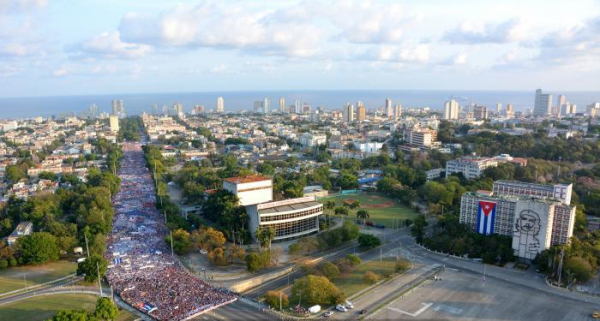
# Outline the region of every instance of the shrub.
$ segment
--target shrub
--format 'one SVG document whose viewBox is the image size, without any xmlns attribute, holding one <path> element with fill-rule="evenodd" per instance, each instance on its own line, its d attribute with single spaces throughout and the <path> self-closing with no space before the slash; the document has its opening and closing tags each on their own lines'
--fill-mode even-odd
<svg viewBox="0 0 600 321">
<path fill-rule="evenodd" d="M 274 309 L 279 309 L 280 305 L 280 294 L 281 296 L 281 304 L 283 308 L 287 308 L 289 305 L 289 300 L 288 295 L 280 291 L 268 291 L 265 295 L 265 303 L 271 307 L 276 308 Z"/>
<path fill-rule="evenodd" d="M 361 264 L 361 258 L 356 255 L 352 254 L 348 254 L 346 257 L 347 262 L 353 267 L 358 265 Z"/>
<path fill-rule="evenodd" d="M 381 278 L 375 273 L 371 271 L 366 271 L 363 277 L 363 282 L 369 284 L 373 284 L 380 280 L 379 279 Z"/>
</svg>

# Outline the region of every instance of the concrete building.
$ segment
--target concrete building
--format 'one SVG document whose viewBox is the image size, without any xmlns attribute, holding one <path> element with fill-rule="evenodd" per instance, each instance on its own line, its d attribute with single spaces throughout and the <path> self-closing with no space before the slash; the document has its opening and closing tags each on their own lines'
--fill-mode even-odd
<svg viewBox="0 0 600 321">
<path fill-rule="evenodd" d="M 500 115 L 502 107 L 502 103 L 497 103 L 496 106 L 496 115 Z"/>
<path fill-rule="evenodd" d="M 30 235 L 33 231 L 33 225 L 32 223 L 28 221 L 24 221 L 24 222 L 19 223 L 15 229 L 7 238 L 7 243 L 9 246 L 13 246 L 19 238 L 23 236 Z"/>
<path fill-rule="evenodd" d="M 449 120 L 454 119 L 458 119 L 459 107 L 459 103 L 455 100 L 449 100 L 445 102 L 444 109 L 444 119 Z"/>
<path fill-rule="evenodd" d="M 469 226 L 475 232 L 483 234 L 498 234 L 512 237 L 512 247 L 516 256 L 524 259 L 533 260 L 542 251 L 554 245 L 567 244 L 573 232 L 576 208 L 554 200 L 529 197 L 505 196 L 500 196 L 485 192 L 464 193 L 461 200 L 460 222 Z"/>
<path fill-rule="evenodd" d="M 249 205 L 245 208 L 249 219 L 249 230 L 254 238 L 255 232 L 259 229 L 265 229 L 271 227 L 275 230 L 275 236 L 274 241 L 278 241 L 287 240 L 319 232 L 319 215 L 323 215 L 323 205 L 315 201 L 315 197 L 303 197 L 293 199 Z"/>
<path fill-rule="evenodd" d="M 421 147 L 429 147 L 433 145 L 436 141 L 437 137 L 437 131 L 427 128 L 422 128 L 416 127 L 412 129 L 406 129 L 403 134 L 403 138 L 407 143 L 411 145 L 415 145 Z"/>
<path fill-rule="evenodd" d="M 383 143 L 377 142 L 360 142 L 356 141 L 352 143 L 356 149 L 357 150 L 361 152 L 374 153 L 378 153 L 381 149 L 383 147 Z"/>
<path fill-rule="evenodd" d="M 595 102 L 597 103 L 593 103 L 586 106 L 586 114 L 591 117 L 594 118 L 599 116 L 600 115 L 599 110 L 600 112 L 600 102 Z"/>
<path fill-rule="evenodd" d="M 533 197 L 543 199 L 555 199 L 565 204 L 570 205 L 571 200 L 573 184 L 557 184 L 553 185 L 539 184 L 516 181 L 499 180 L 494 182 L 493 187 L 493 194 L 499 196 L 518 196 Z"/>
<path fill-rule="evenodd" d="M 499 164 L 494 158 L 490 158 L 474 156 L 465 156 L 465 157 L 453 160 L 448 161 L 446 164 L 446 178 L 455 173 L 462 173 L 465 178 L 470 179 L 478 178 L 483 172 L 486 168 L 491 167 L 495 167 Z"/>
<path fill-rule="evenodd" d="M 279 100 L 279 109 L 281 113 L 285 113 L 286 111 L 286 101 L 284 97 L 281 97 Z"/>
<path fill-rule="evenodd" d="M 514 108 L 513 108 L 512 104 L 507 104 L 506 109 L 506 117 L 509 118 L 514 118 L 515 116 Z"/>
<path fill-rule="evenodd" d="M 120 132 L 119 131 L 119 117 L 116 115 L 110 115 L 109 118 L 110 130 L 114 133 Z"/>
<path fill-rule="evenodd" d="M 228 190 L 239 198 L 240 205 L 245 206 L 267 202 L 272 201 L 273 188 L 272 187 L 272 181 L 270 178 L 256 175 L 251 176 L 228 178 L 223 180 L 223 189 Z"/>
<path fill-rule="evenodd" d="M 394 115 L 392 105 L 392 100 L 388 98 L 386 98 L 385 105 L 385 113 L 387 118 L 389 119 L 393 119 Z"/>
<path fill-rule="evenodd" d="M 321 133 L 316 133 L 312 132 L 310 133 L 306 133 L 302 134 L 299 138 L 299 143 L 305 148 L 311 148 L 315 146 L 324 145 L 326 144 L 327 137 L 325 134 Z"/>
<path fill-rule="evenodd" d="M 118 116 L 119 116 L 125 112 L 123 100 L 119 100 L 116 99 L 112 100 L 112 114 Z"/>
<path fill-rule="evenodd" d="M 224 99 L 223 97 L 218 97 L 217 100 L 216 108 L 216 112 L 221 113 L 225 112 L 224 111 L 225 106 Z"/>
<path fill-rule="evenodd" d="M 474 106 L 473 111 L 473 117 L 477 120 L 483 120 L 488 119 L 488 111 L 486 106 L 476 105 L 478 106 Z"/>
<path fill-rule="evenodd" d="M 552 95 L 550 94 L 543 94 L 541 89 L 537 89 L 536 92 L 535 96 L 534 113 L 535 116 L 546 116 L 550 114 L 551 113 L 552 103 Z"/>
<path fill-rule="evenodd" d="M 394 121 L 398 121 L 401 117 L 402 113 L 402 105 L 400 104 L 396 104 L 394 110 Z"/>
<path fill-rule="evenodd" d="M 300 101 L 296 99 L 294 102 L 294 111 L 296 114 L 300 114 L 302 112 L 301 108 Z"/>
<path fill-rule="evenodd" d="M 267 97 L 265 97 L 262 104 L 263 109 L 263 113 L 266 114 L 270 113 L 270 99 Z"/>
<path fill-rule="evenodd" d="M 358 113 L 358 118 L 356 119 L 360 122 L 362 122 L 366 120 L 366 109 L 362 103 L 363 102 L 359 102 L 357 109 Z"/>
<path fill-rule="evenodd" d="M 354 121 L 355 119 L 355 110 L 354 105 L 347 103 L 349 104 L 346 104 L 343 111 L 344 115 L 344 122 L 350 123 Z"/>
</svg>

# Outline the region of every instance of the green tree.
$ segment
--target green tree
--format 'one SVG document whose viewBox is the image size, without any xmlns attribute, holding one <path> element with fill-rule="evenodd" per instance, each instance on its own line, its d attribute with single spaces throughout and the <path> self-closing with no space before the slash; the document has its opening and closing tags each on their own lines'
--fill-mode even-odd
<svg viewBox="0 0 600 321">
<path fill-rule="evenodd" d="M 366 271 L 363 277 L 363 282 L 369 284 L 373 284 L 380 280 L 379 279 L 381 278 L 375 273 L 371 271 Z"/>
<path fill-rule="evenodd" d="M 348 209 L 345 207 L 336 207 L 334 210 L 335 215 L 346 215 L 346 217 L 349 213 Z"/>
<path fill-rule="evenodd" d="M 175 253 L 179 255 L 186 254 L 191 249 L 192 243 L 190 233 L 182 229 L 178 229 L 172 232 L 173 248 Z M 165 237 L 165 241 L 169 247 L 171 245 L 171 235 Z"/>
<path fill-rule="evenodd" d="M 88 282 L 93 282 L 97 281 L 98 276 L 98 272 L 99 272 L 101 279 L 106 272 L 108 265 L 107 261 L 99 255 L 92 255 L 83 261 L 78 264 L 77 271 L 77 275 L 85 275 L 84 279 Z"/>
<path fill-rule="evenodd" d="M 357 218 L 362 220 L 364 226 L 365 223 L 365 220 L 369 218 L 370 216 L 369 212 L 365 210 L 360 210 L 356 212 L 356 214 Z"/>
<path fill-rule="evenodd" d="M 292 296 L 298 298 L 301 292 L 302 298 L 302 303 L 310 306 L 315 304 L 326 305 L 331 305 L 341 303 L 343 302 L 345 298 L 342 292 L 332 283 L 325 277 L 321 276 L 308 275 L 308 276 L 298 279 L 294 283 L 292 287 Z"/>
<path fill-rule="evenodd" d="M 119 312 L 118 307 L 113 303 L 111 299 L 102 297 L 97 300 L 95 309 L 94 316 L 99 319 L 108 321 L 113 320 L 118 316 Z"/>
<path fill-rule="evenodd" d="M 58 260 L 60 250 L 57 243 L 56 237 L 46 232 L 34 232 L 32 234 L 20 237 L 17 241 L 17 247 L 21 258 L 25 264 L 43 264 L 49 261 L 53 261 Z"/>
<path fill-rule="evenodd" d="M 265 295 L 265 303 L 269 306 L 276 309 L 280 309 L 280 302 L 281 302 L 281 307 L 286 309 L 289 305 L 289 300 L 288 295 L 280 291 L 268 291 Z M 280 297 L 281 297 L 281 301 L 280 301 Z"/>
<path fill-rule="evenodd" d="M 55 321 L 92 321 L 96 319 L 88 312 L 84 309 L 68 309 L 66 310 L 61 310 L 50 320 Z"/>
<path fill-rule="evenodd" d="M 381 245 L 381 240 L 377 237 L 370 234 L 360 234 L 358 237 L 358 241 L 361 247 L 372 248 Z"/>
<path fill-rule="evenodd" d="M 330 262 L 325 262 L 327 263 L 322 264 L 320 268 L 320 269 L 324 276 L 331 280 L 336 277 L 340 275 L 340 271 L 338 267 L 334 264 Z"/>
<path fill-rule="evenodd" d="M 580 257 L 574 256 L 576 257 L 570 257 L 567 261 L 564 266 L 563 271 L 571 271 L 578 282 L 587 282 L 592 277 L 594 272 L 592 267 L 589 262 L 585 259 Z"/>
<path fill-rule="evenodd" d="M 348 254 L 346 257 L 346 259 L 352 267 L 356 266 L 360 264 L 361 264 L 361 258 L 356 255 L 352 254 Z"/>
<path fill-rule="evenodd" d="M 428 224 L 428 223 L 424 216 L 423 215 L 419 215 L 414 221 L 412 225 L 413 225 L 411 229 L 412 235 L 416 237 L 416 241 L 420 244 L 423 240 L 423 239 L 425 228 Z"/>
</svg>

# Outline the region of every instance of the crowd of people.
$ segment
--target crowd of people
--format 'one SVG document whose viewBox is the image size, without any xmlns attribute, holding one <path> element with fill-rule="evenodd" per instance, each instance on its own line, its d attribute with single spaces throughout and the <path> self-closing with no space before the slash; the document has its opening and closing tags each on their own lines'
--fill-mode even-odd
<svg viewBox="0 0 600 321">
<path fill-rule="evenodd" d="M 115 213 L 112 231 L 107 240 L 108 250 L 104 256 L 110 263 L 106 278 L 117 294 L 126 302 L 132 306 L 158 320 L 182 320 L 236 300 L 236 296 L 226 291 L 214 288 L 189 273 L 181 264 L 177 257 L 172 255 L 164 240 L 168 232 L 163 215 L 156 209 L 154 183 L 149 171 L 145 166 L 142 149 L 140 143 L 124 143 L 123 148 L 124 152 L 119 175 L 121 179 L 121 188 L 113 199 Z"/>
</svg>

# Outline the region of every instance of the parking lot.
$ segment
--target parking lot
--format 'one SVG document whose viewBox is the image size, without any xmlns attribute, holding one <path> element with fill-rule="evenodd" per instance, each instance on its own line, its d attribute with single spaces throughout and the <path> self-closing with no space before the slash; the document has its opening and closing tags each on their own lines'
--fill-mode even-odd
<svg viewBox="0 0 600 321">
<path fill-rule="evenodd" d="M 394 301 L 368 317 L 369 319 L 388 320 L 399 319 L 430 320 L 434 319 L 455 320 L 590 320 L 592 313 L 596 307 L 590 303 L 582 303 L 566 299 L 559 296 L 546 294 L 524 287 L 509 284 L 489 278 L 484 281 L 482 275 L 469 274 L 451 269 L 447 269 L 439 276 L 443 279 L 439 281 L 430 280 L 403 297 Z"/>
</svg>

